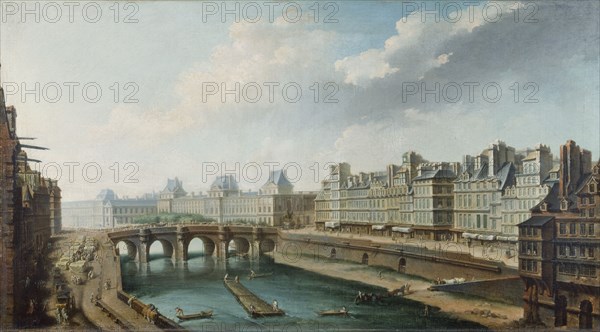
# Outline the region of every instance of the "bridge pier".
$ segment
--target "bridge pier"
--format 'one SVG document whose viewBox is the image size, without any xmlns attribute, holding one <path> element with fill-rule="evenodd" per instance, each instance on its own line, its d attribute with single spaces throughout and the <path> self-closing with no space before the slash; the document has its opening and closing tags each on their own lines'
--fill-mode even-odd
<svg viewBox="0 0 600 332">
<path fill-rule="evenodd" d="M 215 243 L 216 247 L 216 255 L 218 259 L 227 259 L 229 241 L 231 240 L 231 237 L 227 228 L 221 225 L 218 228 L 218 243 Z"/>
<path fill-rule="evenodd" d="M 186 239 L 189 232 L 187 228 L 188 227 L 184 227 L 178 226 L 177 231 L 177 239 L 175 247 L 175 261 L 187 261 L 188 259 L 188 254 L 186 250 L 185 245 Z"/>
<path fill-rule="evenodd" d="M 229 241 L 227 240 L 220 240 L 218 244 L 217 243 L 216 254 L 217 258 L 225 260 L 227 258 L 228 250 L 228 245 Z"/>
<path fill-rule="evenodd" d="M 149 244 L 149 240 L 150 232 L 148 229 L 140 229 L 139 232 L 139 239 L 140 245 L 139 249 L 138 258 L 140 263 L 148 263 Z"/>
<path fill-rule="evenodd" d="M 251 259 L 259 259 L 262 253 L 261 252 L 260 245 L 261 241 L 259 240 L 255 240 L 250 243 L 249 254 Z"/>
</svg>

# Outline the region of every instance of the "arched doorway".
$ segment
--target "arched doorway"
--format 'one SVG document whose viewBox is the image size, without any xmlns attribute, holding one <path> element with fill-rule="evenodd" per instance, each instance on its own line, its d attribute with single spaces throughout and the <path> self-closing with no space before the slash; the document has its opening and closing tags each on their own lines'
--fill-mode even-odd
<svg viewBox="0 0 600 332">
<path fill-rule="evenodd" d="M 335 259 L 336 257 L 337 252 L 335 248 L 331 248 L 329 258 Z"/>
<path fill-rule="evenodd" d="M 564 296 L 559 296 L 556 301 L 555 308 L 555 327 L 564 326 L 567 324 L 567 298 Z"/>
<path fill-rule="evenodd" d="M 591 301 L 585 300 L 580 303 L 579 324 L 579 328 L 582 329 L 591 329 L 592 327 L 592 313 L 593 309 Z"/>
<path fill-rule="evenodd" d="M 406 259 L 402 257 L 402 258 L 399 259 L 398 266 L 398 272 L 403 273 L 405 273 L 406 265 Z"/>
<path fill-rule="evenodd" d="M 362 257 L 362 259 L 361 263 L 365 265 L 368 265 L 369 259 L 369 257 L 367 253 L 364 253 Z"/>
</svg>

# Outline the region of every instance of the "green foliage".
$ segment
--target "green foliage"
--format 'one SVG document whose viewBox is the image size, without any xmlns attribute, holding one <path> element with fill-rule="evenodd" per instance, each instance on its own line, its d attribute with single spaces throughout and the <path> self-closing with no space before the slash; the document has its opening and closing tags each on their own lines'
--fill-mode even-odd
<svg viewBox="0 0 600 332">
<path fill-rule="evenodd" d="M 214 220 L 199 214 L 179 213 L 160 213 L 162 214 L 148 215 L 138 216 L 133 218 L 133 223 L 138 224 L 166 223 L 177 223 L 200 222 L 214 222 Z"/>
</svg>

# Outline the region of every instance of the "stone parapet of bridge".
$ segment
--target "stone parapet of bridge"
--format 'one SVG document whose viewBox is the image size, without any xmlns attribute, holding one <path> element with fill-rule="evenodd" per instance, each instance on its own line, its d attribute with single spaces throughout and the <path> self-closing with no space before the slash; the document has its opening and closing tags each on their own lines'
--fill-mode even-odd
<svg viewBox="0 0 600 332">
<path fill-rule="evenodd" d="M 144 227 L 112 232 L 107 234 L 116 247 L 120 241 L 127 245 L 127 253 L 130 258 L 142 263 L 147 263 L 149 259 L 149 250 L 153 243 L 157 241 L 161 243 L 164 255 L 178 261 L 187 261 L 190 242 L 195 238 L 201 239 L 204 244 L 204 255 L 215 255 L 219 258 L 226 259 L 229 254 L 229 248 L 232 240 L 235 245 L 236 254 L 257 258 L 263 253 L 274 251 L 278 237 L 278 232 L 276 228 L 268 227 L 237 226 L 219 225 L 203 225 L 192 224 L 157 227 Z"/>
</svg>

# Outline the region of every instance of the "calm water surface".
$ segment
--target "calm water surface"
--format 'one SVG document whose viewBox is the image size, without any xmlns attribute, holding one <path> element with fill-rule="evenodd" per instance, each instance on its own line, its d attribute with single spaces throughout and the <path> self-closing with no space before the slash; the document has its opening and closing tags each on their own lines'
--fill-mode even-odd
<svg viewBox="0 0 600 332">
<path fill-rule="evenodd" d="M 122 256 L 123 289 L 145 302 L 155 304 L 163 314 L 175 320 L 175 307 L 180 306 L 186 314 L 206 310 L 214 310 L 214 317 L 210 319 L 179 322 L 183 327 L 198 331 L 320 331 L 345 330 L 448 329 L 484 328 L 478 324 L 453 319 L 432 308 L 429 317 L 423 317 L 424 304 L 402 298 L 394 298 L 383 304 L 367 304 L 355 305 L 353 301 L 358 291 L 382 293 L 384 289 L 360 283 L 333 278 L 275 263 L 268 256 L 255 261 L 239 258 L 229 258 L 225 263 L 214 258 L 198 255 L 185 263 L 174 264 L 170 258 L 155 257 L 147 264 L 141 265 Z M 223 285 L 222 280 L 226 271 L 231 278 L 239 274 L 242 284 L 269 303 L 276 299 L 286 315 L 282 317 L 251 319 Z M 320 317 L 315 313 L 320 310 L 339 309 L 346 305 L 352 317 Z M 247 280 L 250 268 L 258 273 L 273 272 L 271 277 Z"/>
</svg>

